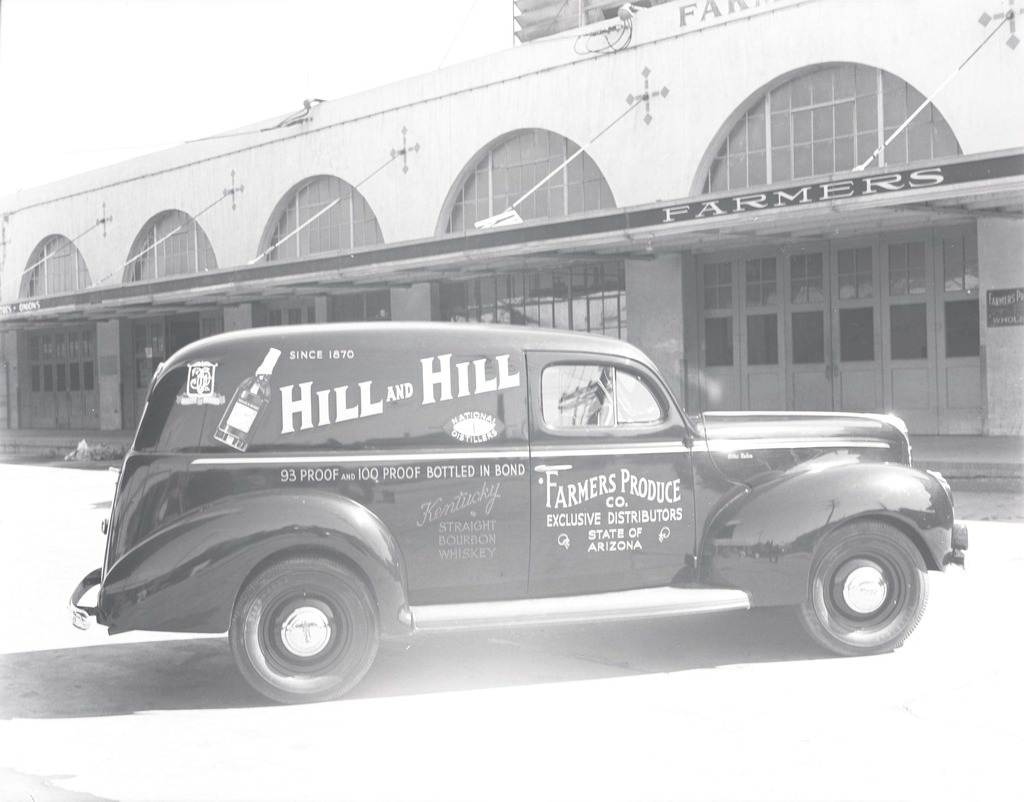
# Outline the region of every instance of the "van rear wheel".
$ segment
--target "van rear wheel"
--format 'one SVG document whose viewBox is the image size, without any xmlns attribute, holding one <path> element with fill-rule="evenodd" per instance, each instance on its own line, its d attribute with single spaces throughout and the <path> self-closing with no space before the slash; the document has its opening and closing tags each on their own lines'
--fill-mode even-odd
<svg viewBox="0 0 1024 802">
<path fill-rule="evenodd" d="M 376 655 L 379 642 L 379 628 L 375 602 L 364 582 L 346 567 L 323 558 L 294 558 L 272 565 L 252 579 L 243 589 L 235 605 L 229 631 L 229 639 L 233 655 L 242 675 L 259 692 L 274 701 L 288 703 L 321 701 L 339 697 L 356 685 L 368 670 Z"/>
<path fill-rule="evenodd" d="M 901 645 L 917 626 L 923 616 L 928 597 L 928 580 L 926 566 L 920 552 L 906 535 L 891 525 L 878 521 L 869 520 L 848 524 L 825 536 L 815 549 L 807 598 L 800 607 L 800 620 L 808 634 L 823 647 L 841 655 L 854 656 L 892 651 Z"/>
</svg>

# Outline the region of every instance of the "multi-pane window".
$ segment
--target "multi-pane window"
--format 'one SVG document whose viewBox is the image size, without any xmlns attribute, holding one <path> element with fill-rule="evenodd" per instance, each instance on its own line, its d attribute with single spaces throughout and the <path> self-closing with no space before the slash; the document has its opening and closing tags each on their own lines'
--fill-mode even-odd
<svg viewBox="0 0 1024 802">
<path fill-rule="evenodd" d="M 287 200 L 270 230 L 263 248 L 271 248 L 266 256 L 269 261 L 300 258 L 317 254 L 338 252 L 383 243 L 383 238 L 376 216 L 363 196 L 349 184 L 334 176 L 319 176 L 301 185 Z"/>
<path fill-rule="evenodd" d="M 914 294 L 921 294 L 927 291 L 926 277 L 925 242 L 908 243 L 890 244 L 888 248 L 889 260 L 889 292 L 891 296 L 898 296 Z"/>
<path fill-rule="evenodd" d="M 732 266 L 731 262 L 705 264 L 703 268 L 704 309 L 732 309 Z"/>
<path fill-rule="evenodd" d="M 50 334 L 30 334 L 28 340 L 30 387 L 32 393 L 60 391 L 91 391 L 95 389 L 95 331 L 91 328 L 81 328 Z"/>
<path fill-rule="evenodd" d="M 339 295 L 334 298 L 332 315 L 330 319 L 335 322 L 355 322 L 381 320 L 391 320 L 391 313 L 390 290 L 385 289 Z"/>
<path fill-rule="evenodd" d="M 978 290 L 978 250 L 976 232 L 963 235 L 943 235 L 942 240 L 942 273 L 947 300 L 944 301 L 945 336 L 945 357 L 976 357 L 980 355 L 980 317 L 979 300 L 976 295 Z"/>
<path fill-rule="evenodd" d="M 704 264 L 701 273 L 703 296 L 703 305 L 705 313 L 704 326 L 705 364 L 709 367 L 724 367 L 733 365 L 733 322 L 732 317 L 733 301 L 732 262 Z"/>
<path fill-rule="evenodd" d="M 89 287 L 92 282 L 83 258 L 78 249 L 72 241 L 60 235 L 54 235 L 43 241 L 33 252 L 22 278 L 19 298 L 30 298 L 62 294 L 76 291 Z"/>
<path fill-rule="evenodd" d="M 970 293 L 978 290 L 978 264 L 977 241 L 976 235 L 966 235 L 964 236 L 944 236 L 942 240 L 943 247 L 942 252 L 944 284 L 946 292 L 964 291 Z"/>
<path fill-rule="evenodd" d="M 747 306 L 771 306 L 777 303 L 776 259 L 772 257 L 747 260 L 746 265 L 746 300 Z"/>
<path fill-rule="evenodd" d="M 751 105 L 729 132 L 714 159 L 704 185 L 704 192 L 716 192 L 848 171 L 868 160 L 876 149 L 907 120 L 925 99 L 917 90 L 897 77 L 878 68 L 852 64 L 836 64 L 822 67 L 794 79 L 766 93 Z M 931 103 L 879 155 L 874 165 L 894 165 L 961 154 L 960 147 L 947 122 Z"/>
<path fill-rule="evenodd" d="M 296 325 L 310 323 L 314 323 L 316 319 L 315 303 L 312 298 L 267 302 L 261 305 L 259 311 L 254 310 L 254 324 L 259 325 L 275 326 L 286 325 Z"/>
<path fill-rule="evenodd" d="M 135 363 L 136 389 L 144 389 L 148 387 L 156 370 L 166 356 L 164 322 L 160 320 L 155 322 L 142 322 L 133 324 L 133 339 L 135 355 Z"/>
<path fill-rule="evenodd" d="M 805 254 L 795 254 L 790 257 L 790 301 L 794 304 L 803 304 L 822 303 L 824 299 L 823 253 L 817 252 Z"/>
<path fill-rule="evenodd" d="M 132 246 L 124 277 L 125 282 L 149 281 L 170 276 L 204 272 L 217 269 L 217 262 L 211 245 L 206 234 L 196 220 L 180 210 L 170 210 L 154 217 L 145 225 Z"/>
<path fill-rule="evenodd" d="M 872 252 L 870 247 L 847 249 L 840 250 L 838 254 L 838 278 L 839 296 L 840 300 L 863 299 L 872 298 L 874 294 L 873 263 Z"/>
<path fill-rule="evenodd" d="M 789 256 L 789 302 L 798 307 L 825 303 L 824 255 L 820 252 L 810 252 Z M 793 310 L 789 316 L 792 341 L 792 360 L 794 364 L 823 364 L 825 360 L 825 312 L 821 309 L 807 309 L 800 311 Z"/>
<path fill-rule="evenodd" d="M 559 169 L 564 162 L 580 149 L 576 144 L 552 132 L 543 130 L 529 130 L 512 137 L 489 151 L 475 167 L 457 194 L 446 229 L 450 233 L 474 229 L 474 223 L 504 211 L 518 201 L 554 170 L 554 175 L 515 208 L 523 220 L 563 217 L 567 215 L 615 207 L 614 199 L 605 179 L 588 153 L 584 152 Z"/>
<path fill-rule="evenodd" d="M 778 305 L 778 287 L 776 261 L 774 257 L 747 259 L 745 267 L 745 286 L 747 314 L 746 318 L 747 336 L 747 365 L 777 365 L 779 360 L 778 339 L 778 313 L 764 309 Z"/>
<path fill-rule="evenodd" d="M 627 324 L 624 270 L 621 262 L 549 271 L 526 272 L 460 281 L 445 281 L 440 284 L 440 310 L 442 320 L 515 324 L 593 332 L 621 338 L 625 337 Z"/>
</svg>

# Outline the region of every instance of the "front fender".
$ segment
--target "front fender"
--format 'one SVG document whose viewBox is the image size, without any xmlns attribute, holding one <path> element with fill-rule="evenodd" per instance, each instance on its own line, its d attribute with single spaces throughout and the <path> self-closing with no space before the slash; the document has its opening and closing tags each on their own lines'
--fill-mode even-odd
<svg viewBox="0 0 1024 802">
<path fill-rule="evenodd" d="M 930 474 L 900 464 L 862 462 L 844 456 L 829 456 L 802 464 L 787 472 L 768 475 L 731 500 L 707 523 L 700 556 L 701 577 L 707 583 L 738 588 L 749 592 L 753 605 L 795 604 L 804 601 L 814 547 L 825 534 L 861 517 L 889 522 L 908 535 L 921 552 L 929 569 L 942 570 L 950 553 L 954 515 L 951 497 L 937 479 Z"/>
<path fill-rule="evenodd" d="M 226 632 L 234 601 L 245 580 L 265 563 L 296 554 L 320 555 L 344 561 L 363 574 L 376 597 L 384 636 L 409 633 L 404 566 L 395 540 L 381 520 L 358 502 L 323 491 L 292 491 L 247 493 L 230 496 L 198 508 L 156 531 L 110 567 L 103 579 L 98 600 L 98 619 L 113 633 L 135 629 L 195 632 Z"/>
</svg>

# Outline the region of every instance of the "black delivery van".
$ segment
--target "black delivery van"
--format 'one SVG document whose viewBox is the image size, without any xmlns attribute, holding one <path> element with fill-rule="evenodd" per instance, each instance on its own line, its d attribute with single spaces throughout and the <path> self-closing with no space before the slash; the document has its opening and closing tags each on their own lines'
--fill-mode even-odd
<svg viewBox="0 0 1024 802">
<path fill-rule="evenodd" d="M 634 346 L 604 337 L 520 327 L 384 323 L 271 327 L 209 337 L 181 349 L 159 367 L 136 436 L 119 475 L 101 567 L 85 577 L 72 596 L 73 619 L 82 627 L 93 617 L 113 634 L 134 629 L 227 634 L 242 676 L 268 698 L 285 702 L 328 699 L 347 692 L 370 668 L 381 640 L 407 638 L 429 630 L 632 619 L 789 604 L 816 642 L 842 655 L 884 652 L 899 646 L 920 621 L 927 597 L 927 572 L 962 563 L 968 533 L 955 519 L 951 491 L 940 475 L 913 469 L 906 427 L 892 416 L 810 413 L 685 414 L 652 362 Z"/>
</svg>

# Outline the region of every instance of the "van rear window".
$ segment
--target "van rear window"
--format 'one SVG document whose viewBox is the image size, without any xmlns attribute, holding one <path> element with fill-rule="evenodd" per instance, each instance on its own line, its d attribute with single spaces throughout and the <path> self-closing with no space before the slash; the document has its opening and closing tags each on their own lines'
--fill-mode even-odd
<svg viewBox="0 0 1024 802">
<path fill-rule="evenodd" d="M 160 375 L 151 391 L 135 438 L 134 449 L 138 451 L 182 451 L 196 448 L 201 434 L 203 414 L 197 414 L 194 409 L 180 405 L 177 400 L 184 393 L 187 371 L 184 365 L 171 368 Z"/>
</svg>

